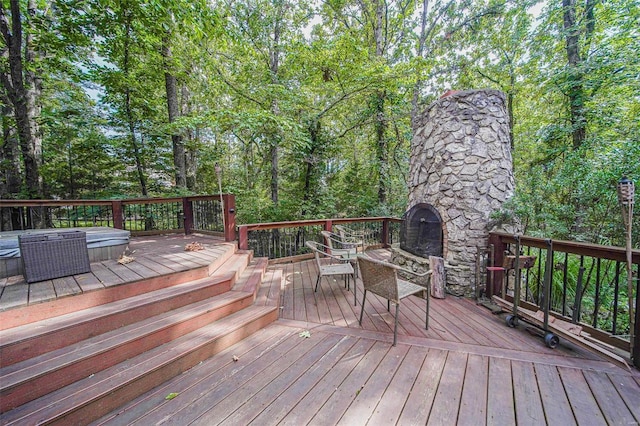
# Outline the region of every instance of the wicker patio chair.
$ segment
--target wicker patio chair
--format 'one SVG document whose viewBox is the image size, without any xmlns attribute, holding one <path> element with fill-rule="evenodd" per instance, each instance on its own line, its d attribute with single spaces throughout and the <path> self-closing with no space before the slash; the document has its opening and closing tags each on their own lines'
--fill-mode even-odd
<svg viewBox="0 0 640 426">
<path fill-rule="evenodd" d="M 336 276 L 339 275 L 343 276 L 345 280 L 345 288 L 350 291 L 350 281 L 349 276 L 353 277 L 354 283 L 353 294 L 354 292 L 354 306 L 357 304 L 355 274 L 354 268 L 348 259 L 344 259 L 340 256 L 333 255 L 330 251 L 330 247 L 313 241 L 307 241 L 306 243 L 307 247 L 311 249 L 314 255 L 318 270 L 318 274 L 314 291 L 317 291 L 318 286 L 322 277 Z"/>
<path fill-rule="evenodd" d="M 400 306 L 401 299 L 411 295 L 422 291 L 426 291 L 426 309 L 425 328 L 428 329 L 429 315 L 429 286 L 424 287 L 398 278 L 397 272 L 400 271 L 412 274 L 418 276 L 426 276 L 430 275 L 432 271 L 428 271 L 424 273 L 417 273 L 400 267 L 400 266 L 379 260 L 373 259 L 365 255 L 359 255 L 358 260 L 364 288 L 364 293 L 359 322 L 361 326 L 365 305 L 366 296 L 369 291 L 388 300 L 387 307 L 390 312 L 390 302 L 396 303 L 393 346 L 395 346 L 397 341 L 397 329 Z"/>
<path fill-rule="evenodd" d="M 359 248 L 363 253 L 365 250 L 365 242 L 368 235 L 365 231 L 355 231 L 349 228 L 342 225 L 334 225 L 334 227 L 341 240 L 343 244 L 349 244 L 353 247 Z"/>
</svg>

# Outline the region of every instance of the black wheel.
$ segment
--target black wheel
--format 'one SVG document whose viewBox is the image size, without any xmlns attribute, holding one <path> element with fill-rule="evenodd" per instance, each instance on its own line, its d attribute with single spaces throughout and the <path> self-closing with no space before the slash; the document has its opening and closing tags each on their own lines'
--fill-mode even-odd
<svg viewBox="0 0 640 426">
<path fill-rule="evenodd" d="M 558 346 L 559 342 L 559 337 L 552 333 L 547 333 L 544 337 L 545 344 L 549 347 L 549 348 L 554 349 Z"/>
<path fill-rule="evenodd" d="M 508 327 L 514 328 L 517 324 L 517 317 L 513 315 L 507 315 L 506 319 L 506 323 Z"/>
</svg>

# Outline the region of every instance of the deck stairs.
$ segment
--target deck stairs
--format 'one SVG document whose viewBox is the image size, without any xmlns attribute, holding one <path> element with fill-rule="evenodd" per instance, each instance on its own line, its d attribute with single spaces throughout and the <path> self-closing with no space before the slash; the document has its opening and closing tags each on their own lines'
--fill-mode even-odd
<svg viewBox="0 0 640 426">
<path fill-rule="evenodd" d="M 78 303 L 78 310 L 73 310 L 67 302 L 64 314 L 44 302 L 38 311 L 54 312 L 58 315 L 30 322 L 24 318 L 15 325 L 0 331 L 0 425 L 68 424 L 87 424 L 243 339 L 277 319 L 278 310 L 280 273 L 266 274 L 267 258 L 253 258 L 252 253 L 239 251 L 233 246 L 209 268 L 205 277 L 184 282 L 178 276 L 173 284 L 170 276 L 154 280 L 155 285 L 136 282 L 121 285 L 118 292 L 108 289 L 92 292 L 91 302 Z M 8 318 L 8 311 L 0 314 L 0 322 Z"/>
</svg>

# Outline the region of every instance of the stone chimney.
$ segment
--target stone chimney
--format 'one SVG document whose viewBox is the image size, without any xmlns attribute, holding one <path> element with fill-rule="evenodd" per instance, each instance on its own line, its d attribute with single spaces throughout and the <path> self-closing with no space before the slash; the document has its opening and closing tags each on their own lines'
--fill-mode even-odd
<svg viewBox="0 0 640 426">
<path fill-rule="evenodd" d="M 443 253 L 447 267 L 447 289 L 458 294 L 472 295 L 474 291 L 476 257 L 479 247 L 486 247 L 492 222 L 490 215 L 501 208 L 503 203 L 513 195 L 514 189 L 513 167 L 510 146 L 509 120 L 504 93 L 494 90 L 467 90 L 449 92 L 430 106 L 415 120 L 410 161 L 408 209 L 425 203 L 436 209 L 442 219 Z"/>
</svg>

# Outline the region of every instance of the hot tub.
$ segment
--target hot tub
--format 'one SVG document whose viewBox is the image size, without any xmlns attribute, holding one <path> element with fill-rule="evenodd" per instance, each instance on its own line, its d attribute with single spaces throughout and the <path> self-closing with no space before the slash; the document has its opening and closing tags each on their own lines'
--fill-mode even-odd
<svg viewBox="0 0 640 426">
<path fill-rule="evenodd" d="M 130 239 L 130 231 L 106 227 L 82 227 L 84 228 L 46 229 L 0 232 L 0 278 L 4 278 L 16 275 L 22 275 L 22 262 L 20 256 L 20 250 L 18 240 L 18 236 L 22 234 L 37 233 L 57 233 L 61 231 L 66 231 L 79 230 L 86 233 L 87 246 L 90 262 L 94 262 L 119 258 L 126 248 Z"/>
</svg>

